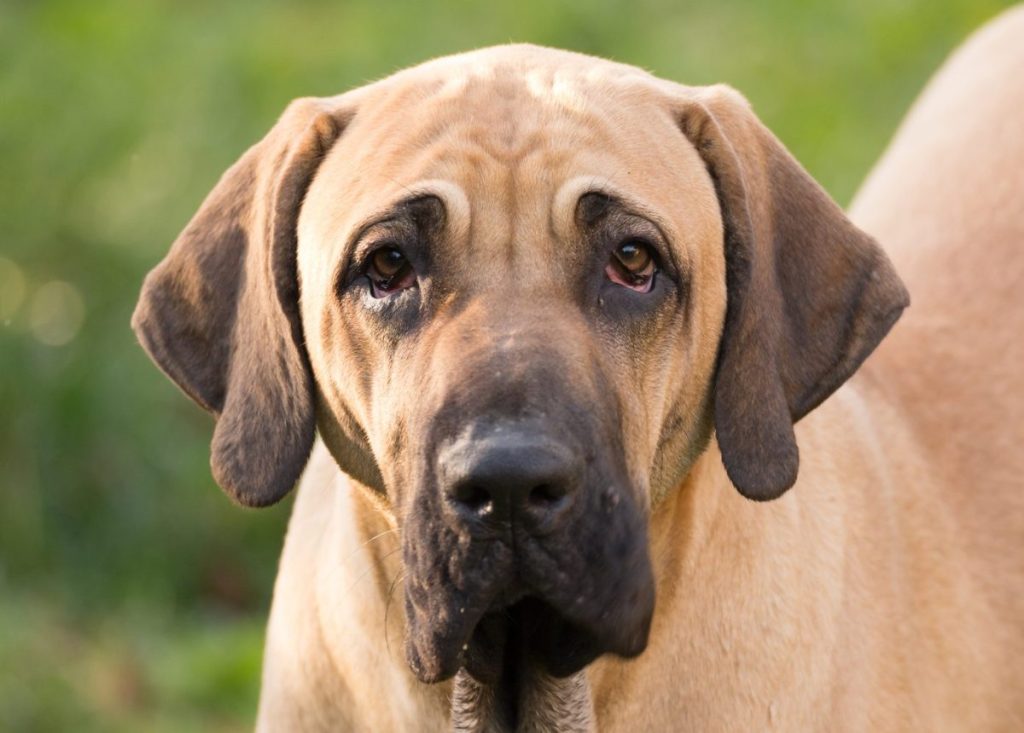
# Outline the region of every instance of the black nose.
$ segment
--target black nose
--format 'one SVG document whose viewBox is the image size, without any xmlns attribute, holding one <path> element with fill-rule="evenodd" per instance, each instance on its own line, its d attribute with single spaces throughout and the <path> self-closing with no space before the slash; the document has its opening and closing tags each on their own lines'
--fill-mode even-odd
<svg viewBox="0 0 1024 733">
<path fill-rule="evenodd" d="M 556 529 L 573 504 L 581 478 L 583 462 L 571 449 L 534 429 L 500 427 L 489 431 L 484 438 L 463 437 L 444 450 L 439 458 L 440 476 L 447 500 L 459 521 L 472 530 L 514 523 L 533 533 L 541 533 Z"/>
</svg>

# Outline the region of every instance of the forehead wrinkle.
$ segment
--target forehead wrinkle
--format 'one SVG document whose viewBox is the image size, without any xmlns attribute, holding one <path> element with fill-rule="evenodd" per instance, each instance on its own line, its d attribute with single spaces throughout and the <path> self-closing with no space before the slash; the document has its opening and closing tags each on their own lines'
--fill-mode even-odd
<svg viewBox="0 0 1024 733">
<path fill-rule="evenodd" d="M 600 194 L 620 203 L 627 211 L 650 220 L 663 232 L 674 232 L 674 228 L 670 220 L 663 216 L 657 208 L 635 193 L 613 183 L 608 177 L 597 175 L 580 175 L 569 179 L 560 186 L 554 197 L 551 213 L 553 228 L 564 236 L 572 233 L 578 202 L 585 194 L 594 193 Z"/>
<path fill-rule="evenodd" d="M 504 162 L 523 159 L 555 140 L 572 140 L 579 146 L 597 146 L 614 138 L 615 124 L 600 112 L 602 99 L 589 100 L 592 91 L 584 85 L 579 87 L 560 75 L 545 81 L 550 85 L 545 93 L 538 89 L 540 76 L 548 76 L 551 72 L 537 69 L 522 76 L 506 74 L 485 84 L 470 84 L 459 88 L 459 93 L 444 99 L 441 107 L 437 98 L 422 100 L 435 112 L 443 110 L 445 137 L 456 140 L 463 144 L 474 145 L 493 159 Z"/>
<path fill-rule="evenodd" d="M 470 208 L 467 196 L 461 186 L 449 180 L 437 179 L 429 179 L 405 185 L 394 181 L 404 195 L 394 194 L 390 201 L 364 217 L 353 228 L 346 245 L 350 249 L 366 231 L 375 226 L 398 219 L 405 215 L 404 208 L 417 200 L 427 197 L 436 197 L 441 201 L 445 211 L 446 226 L 453 238 L 462 238 L 468 233 L 470 226 Z"/>
<path fill-rule="evenodd" d="M 552 187 L 549 174 L 553 169 L 557 170 L 556 160 L 561 163 L 561 156 L 539 146 L 523 156 L 498 163 L 493 174 L 494 191 L 502 191 L 500 204 L 493 207 L 491 224 L 500 234 L 501 240 L 494 242 L 494 250 L 507 268 L 505 278 L 510 272 L 518 284 L 523 287 L 541 273 L 536 266 L 537 246 L 548 239 L 546 213 L 550 206 Z"/>
</svg>

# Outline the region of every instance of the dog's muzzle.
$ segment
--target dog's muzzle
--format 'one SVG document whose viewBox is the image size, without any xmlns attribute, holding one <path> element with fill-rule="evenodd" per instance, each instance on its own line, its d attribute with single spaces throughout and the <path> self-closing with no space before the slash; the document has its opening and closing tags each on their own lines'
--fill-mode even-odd
<svg viewBox="0 0 1024 733">
<path fill-rule="evenodd" d="M 406 567 L 406 607 L 409 624 L 407 655 L 412 669 L 423 682 L 442 681 L 464 667 L 475 679 L 488 684 L 506 683 L 511 669 L 519 677 L 534 667 L 558 678 L 572 674 L 606 651 L 631 658 L 645 649 L 655 594 L 647 551 L 646 518 L 621 466 L 616 466 L 606 446 L 588 445 L 568 430 L 560 434 L 536 420 L 477 423 L 437 449 L 431 486 L 418 492 L 406 524 L 404 552 Z"/>
</svg>

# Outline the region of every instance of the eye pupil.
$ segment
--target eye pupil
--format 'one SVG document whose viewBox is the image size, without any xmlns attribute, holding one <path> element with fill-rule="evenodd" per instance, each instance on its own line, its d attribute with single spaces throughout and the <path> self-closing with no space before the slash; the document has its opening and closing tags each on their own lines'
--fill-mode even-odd
<svg viewBox="0 0 1024 733">
<path fill-rule="evenodd" d="M 638 292 L 650 292 L 653 286 L 655 274 L 658 270 L 658 265 L 651 246 L 642 240 L 629 239 L 622 242 L 614 249 L 609 261 L 605 268 L 605 275 L 611 282 Z"/>
<path fill-rule="evenodd" d="M 651 263 L 652 258 L 648 247 L 641 242 L 627 241 L 620 245 L 616 251 L 616 257 L 626 270 L 633 274 L 638 274 L 643 272 Z"/>
<path fill-rule="evenodd" d="M 375 273 L 383 279 L 392 277 L 401 271 L 405 264 L 405 257 L 400 251 L 394 248 L 385 248 L 377 251 L 373 256 L 372 265 Z"/>
<path fill-rule="evenodd" d="M 383 246 L 370 254 L 365 267 L 365 274 L 370 283 L 373 296 L 377 298 L 412 287 L 416 284 L 416 274 L 405 255 L 396 246 Z"/>
</svg>

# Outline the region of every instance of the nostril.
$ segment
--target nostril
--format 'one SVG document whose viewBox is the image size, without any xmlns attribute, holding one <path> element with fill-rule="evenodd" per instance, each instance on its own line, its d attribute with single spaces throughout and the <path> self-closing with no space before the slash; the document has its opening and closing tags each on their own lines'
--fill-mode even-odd
<svg viewBox="0 0 1024 733">
<path fill-rule="evenodd" d="M 454 491 L 452 497 L 454 501 L 466 509 L 475 514 L 484 515 L 491 511 L 493 503 L 491 494 L 483 487 L 477 484 L 464 484 L 457 487 Z"/>
<path fill-rule="evenodd" d="M 537 535 L 552 531 L 566 523 L 583 478 L 584 467 L 581 455 L 557 441 L 544 438 L 545 432 L 517 427 L 515 430 L 492 430 L 481 436 L 471 435 L 463 436 L 441 448 L 436 460 L 438 487 L 441 491 L 446 520 L 457 530 L 473 536 L 490 537 L 516 528 Z"/>
<path fill-rule="evenodd" d="M 536 485 L 529 493 L 528 498 L 528 502 L 531 507 L 546 509 L 554 507 L 566 494 L 565 489 L 558 485 L 547 483 Z"/>
</svg>

